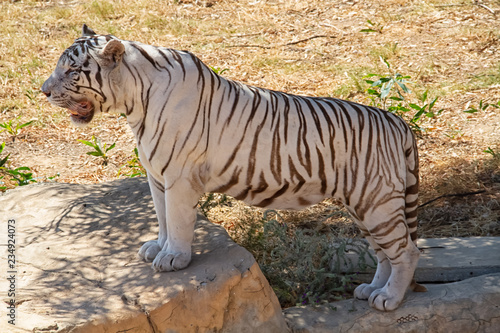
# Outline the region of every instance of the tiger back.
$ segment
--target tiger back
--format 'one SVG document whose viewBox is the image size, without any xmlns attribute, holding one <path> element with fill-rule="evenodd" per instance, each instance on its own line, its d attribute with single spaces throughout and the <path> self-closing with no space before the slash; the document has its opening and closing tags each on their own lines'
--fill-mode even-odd
<svg viewBox="0 0 500 333">
<path fill-rule="evenodd" d="M 98 111 L 125 113 L 137 142 L 140 159 L 146 169 L 160 228 L 158 238 L 145 243 L 139 250 L 139 256 L 152 264 L 156 272 L 184 269 L 190 262 L 197 201 L 205 192 L 222 192 L 256 206 L 283 209 L 301 209 L 331 196 L 342 201 L 375 251 L 379 263 L 373 281 L 355 288 L 355 297 L 368 300 L 370 306 L 383 311 L 391 311 L 399 305 L 412 281 L 419 255 L 416 245 L 418 182 L 418 156 L 414 134 L 401 118 L 383 110 L 333 98 L 299 96 L 245 85 L 217 75 L 191 53 L 122 40 L 110 35 L 98 35 L 84 25 L 83 35 L 63 53 L 54 71 L 41 88 L 51 103 L 68 109 L 72 121 L 78 125 L 86 125 Z"/>
</svg>

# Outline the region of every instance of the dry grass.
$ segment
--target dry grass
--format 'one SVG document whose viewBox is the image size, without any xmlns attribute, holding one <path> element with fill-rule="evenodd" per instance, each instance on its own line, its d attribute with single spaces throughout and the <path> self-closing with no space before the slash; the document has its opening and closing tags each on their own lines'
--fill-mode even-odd
<svg viewBox="0 0 500 333">
<path fill-rule="evenodd" d="M 250 84 L 299 94 L 333 96 L 369 103 L 362 78 L 365 74 L 387 72 L 378 57 L 386 57 L 395 71 L 411 76 L 414 100 L 427 89 L 430 96 L 440 96 L 435 108 L 444 110 L 442 115 L 423 124 L 427 130 L 418 137 L 421 159 L 421 197 L 422 203 L 440 195 L 484 189 L 485 193 L 474 196 L 442 199 L 421 209 L 421 235 L 425 237 L 500 235 L 499 200 L 500 158 L 482 152 L 489 147 L 500 155 L 498 133 L 500 125 L 499 110 L 492 107 L 474 114 L 463 113 L 467 108 L 479 106 L 480 99 L 491 104 L 500 101 L 500 36 L 498 30 L 500 22 L 500 4 L 496 1 L 481 1 L 482 7 L 469 1 L 448 0 L 445 7 L 442 1 L 279 1 L 160 1 L 156 0 L 108 1 L 4 1 L 0 3 L 3 20 L 0 29 L 0 123 L 20 116 L 21 123 L 35 118 L 37 123 L 23 129 L 15 140 L 6 132 L 0 133 L 0 142 L 7 142 L 3 155 L 11 152 L 9 167 L 29 166 L 40 181 L 58 173 L 57 182 L 93 183 L 116 179 L 118 168 L 131 158 L 134 142 L 126 122 L 116 116 L 99 116 L 89 128 L 78 129 L 71 126 L 65 112 L 48 104 L 39 89 L 54 67 L 60 54 L 80 33 L 82 22 L 101 33 L 111 33 L 121 38 L 192 51 L 210 66 L 227 70 L 223 75 Z M 326 228 L 340 234 L 351 235 L 357 233 L 345 213 L 332 202 L 328 201 L 299 213 L 283 213 L 288 221 L 309 228 Z M 232 203 L 232 207 L 221 206 L 211 211 L 210 216 L 230 229 L 251 210 L 240 203 Z M 104 167 L 99 159 L 85 154 L 89 149 L 76 139 L 89 140 L 92 134 L 109 143 L 117 142 L 117 147 L 110 151 L 110 163 Z M 359 31 L 370 27 L 382 32 L 363 33 Z"/>
</svg>

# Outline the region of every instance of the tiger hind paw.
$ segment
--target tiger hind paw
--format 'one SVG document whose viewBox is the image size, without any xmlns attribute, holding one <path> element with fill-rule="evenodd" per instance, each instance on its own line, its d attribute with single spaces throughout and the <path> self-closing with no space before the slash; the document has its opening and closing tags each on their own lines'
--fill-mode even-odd
<svg viewBox="0 0 500 333">
<path fill-rule="evenodd" d="M 368 299 L 368 302 L 370 306 L 380 311 L 393 311 L 399 306 L 403 299 L 404 293 L 402 298 L 400 295 L 391 295 L 384 290 L 386 288 L 381 288 L 373 291 Z"/>
<path fill-rule="evenodd" d="M 354 297 L 357 299 L 364 300 L 368 300 L 370 296 L 375 290 L 379 289 L 379 287 L 373 286 L 369 284 L 364 283 L 360 285 L 354 290 Z"/>
</svg>

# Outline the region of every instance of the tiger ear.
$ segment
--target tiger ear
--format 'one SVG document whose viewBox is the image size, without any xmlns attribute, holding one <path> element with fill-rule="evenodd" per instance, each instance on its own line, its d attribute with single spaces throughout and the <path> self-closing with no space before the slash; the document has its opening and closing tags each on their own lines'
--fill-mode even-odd
<svg viewBox="0 0 500 333">
<path fill-rule="evenodd" d="M 90 28 L 85 24 L 83 24 L 82 31 L 82 37 L 88 37 L 96 35 L 96 33 Z"/>
<path fill-rule="evenodd" d="M 119 41 L 115 39 L 113 39 L 108 42 L 103 51 L 101 55 L 108 63 L 108 64 L 114 66 L 112 67 L 116 67 L 119 63 L 120 62 L 125 51 L 125 48 L 123 44 Z"/>
</svg>

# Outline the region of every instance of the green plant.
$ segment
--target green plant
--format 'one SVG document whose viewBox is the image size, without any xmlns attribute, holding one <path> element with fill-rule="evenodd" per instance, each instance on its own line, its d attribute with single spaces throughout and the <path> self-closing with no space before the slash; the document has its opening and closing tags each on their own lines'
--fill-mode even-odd
<svg viewBox="0 0 500 333">
<path fill-rule="evenodd" d="M 84 140 L 76 140 L 84 144 L 93 148 L 94 148 L 94 151 L 90 151 L 85 154 L 94 156 L 98 157 L 101 157 L 103 160 L 103 165 L 107 165 L 109 157 L 108 157 L 107 153 L 112 149 L 115 147 L 116 143 L 114 143 L 108 147 L 106 143 L 105 142 L 103 146 L 100 139 L 95 137 L 96 136 L 92 136 L 91 140 L 93 141 L 91 142 Z"/>
<path fill-rule="evenodd" d="M 0 123 L 0 128 L 4 129 L 0 129 L 0 133 L 4 131 L 7 131 L 10 135 L 11 133 L 14 142 L 15 138 L 19 135 L 21 129 L 32 124 L 34 120 L 29 121 L 25 123 L 18 122 L 15 124 L 13 123 L 14 119 L 10 119 L 10 120 L 3 123 Z M 19 120 L 21 116 L 18 116 L 15 120 Z"/>
<path fill-rule="evenodd" d="M 7 156 L 1 159 L 0 160 L 0 168 L 4 168 L 4 166 L 7 162 L 9 157 L 10 157 L 10 154 L 7 155 Z M 2 144 L 0 144 L 0 154 L 2 153 L 5 147 L 5 142 L 2 142 Z"/>
<path fill-rule="evenodd" d="M 117 177 L 124 176 L 131 178 L 134 177 L 142 177 L 147 175 L 146 171 L 140 162 L 140 160 L 138 154 L 138 149 L 134 147 L 133 153 L 134 151 L 134 156 L 128 162 L 119 169 Z M 122 170 L 125 169 L 125 171 Z"/>
<path fill-rule="evenodd" d="M 436 96 L 430 103 L 428 100 L 428 91 L 425 91 L 419 100 L 423 106 L 410 102 L 408 96 L 412 93 L 408 85 L 412 77 L 395 72 L 392 72 L 391 67 L 386 59 L 379 57 L 385 65 L 390 73 L 387 75 L 375 74 L 371 73 L 364 76 L 363 79 L 370 86 L 365 90 L 371 101 L 371 105 L 381 108 L 398 115 L 407 120 L 410 125 L 414 130 L 421 131 L 422 129 L 419 124 L 424 117 L 432 118 L 442 113 L 443 109 L 435 111 L 433 109 L 438 98 Z M 416 112 L 412 115 L 408 114 L 412 109 Z"/>
<path fill-rule="evenodd" d="M 367 28 L 360 30 L 360 32 L 369 33 L 373 32 L 382 33 L 383 27 L 380 23 L 375 23 L 368 19 L 367 18 L 367 22 L 369 26 L 369 28 Z"/>
<path fill-rule="evenodd" d="M 229 69 L 227 68 L 223 69 L 216 67 L 214 67 L 210 66 L 211 70 L 215 73 L 219 75 L 222 75 L 225 71 L 229 71 Z"/>
<path fill-rule="evenodd" d="M 5 168 L 4 166 L 7 162 L 10 155 L 9 153 L 6 157 L 0 159 L 0 171 L 4 170 Z M 7 189 L 6 185 L 5 187 L 3 181 L 0 181 L 0 191 L 3 191 Z M 5 142 L 2 142 L 0 145 L 0 154 L 2 153 L 4 148 L 5 148 Z M 4 178 L 4 176 L 0 176 L 0 180 Z"/>
<path fill-rule="evenodd" d="M 500 108 L 500 101 L 495 104 L 485 103 L 484 104 L 483 100 L 480 100 L 479 104 L 477 108 L 467 106 L 466 110 L 465 110 L 462 112 L 469 113 L 475 113 L 480 111 L 484 111 L 489 107 Z"/>
<path fill-rule="evenodd" d="M 6 172 L 12 176 L 11 180 L 17 182 L 17 186 L 22 186 L 30 184 L 31 182 L 35 182 L 37 181 L 33 178 L 33 174 L 31 171 L 29 167 L 21 167 L 11 170 L 6 170 Z"/>
<path fill-rule="evenodd" d="M 33 104 L 37 104 L 37 101 L 36 96 L 42 92 L 39 90 L 35 90 L 27 89 L 25 93 L 25 95 Z"/>
<path fill-rule="evenodd" d="M 388 107 L 386 105 L 388 100 L 393 101 L 403 101 L 404 99 L 402 92 L 407 93 L 411 92 L 407 86 L 408 80 L 412 77 L 402 75 L 398 73 L 391 73 L 391 67 L 387 60 L 381 57 L 379 58 L 386 66 L 390 73 L 386 76 L 371 73 L 366 75 L 363 77 L 364 81 L 370 85 L 367 91 L 373 105 L 385 109 Z M 394 90 L 398 96 L 390 96 Z M 375 77 L 379 77 L 379 80 L 371 80 Z"/>
<path fill-rule="evenodd" d="M 494 151 L 491 147 L 489 147 L 482 152 L 489 154 L 493 156 L 493 158 L 498 158 L 496 159 L 500 158 L 500 152 L 498 152 Z"/>
<path fill-rule="evenodd" d="M 0 170 L 4 175 L 0 176 L 0 179 L 4 179 L 6 174 L 11 176 L 10 180 L 18 183 L 14 186 L 23 186 L 37 181 L 33 178 L 33 174 L 29 167 L 21 167 L 14 169 L 8 169 L 6 166 L 8 160 L 10 156 L 10 153 L 5 157 L 0 159 Z M 5 182 L 0 181 L 0 190 L 3 191 L 7 189 L 7 187 L 3 186 Z M 5 147 L 5 143 L 0 144 L 0 154 L 2 153 Z"/>
<path fill-rule="evenodd" d="M 417 104 L 411 103 L 407 103 L 411 108 L 417 111 L 410 120 L 410 124 L 415 128 L 422 129 L 418 125 L 423 116 L 430 118 L 432 118 L 442 113 L 443 109 L 437 111 L 433 111 L 434 106 L 438 98 L 439 97 L 435 97 L 430 103 L 427 103 L 428 91 L 426 90 L 422 96 L 420 100 L 425 105 L 421 106 Z"/>
</svg>

